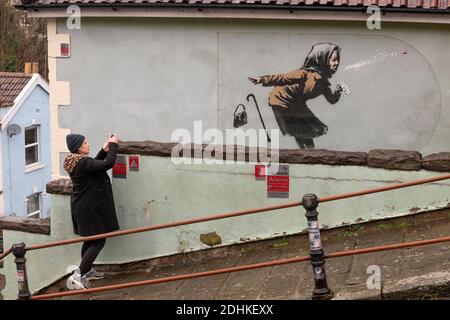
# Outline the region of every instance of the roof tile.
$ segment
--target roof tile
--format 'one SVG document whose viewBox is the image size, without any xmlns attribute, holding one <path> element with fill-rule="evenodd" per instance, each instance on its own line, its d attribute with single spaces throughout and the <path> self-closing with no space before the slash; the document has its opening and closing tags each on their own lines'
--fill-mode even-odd
<svg viewBox="0 0 450 320">
<path fill-rule="evenodd" d="M 342 6 L 362 6 L 377 5 L 381 7 L 397 7 L 413 8 L 436 9 L 450 9 L 450 0 L 36 0 L 33 4 L 35 6 L 45 5 L 49 6 L 59 4 L 69 4 L 74 3 L 94 6 L 103 3 L 110 4 L 114 3 L 129 4 L 129 5 L 147 3 L 152 4 L 156 3 L 179 4 L 202 4 L 206 5 L 211 4 L 220 4 L 227 3 L 238 7 L 243 4 L 257 4 L 263 6 L 267 4 L 273 4 L 283 6 L 288 4 L 292 5 L 329 6 L 333 7 Z"/>
<path fill-rule="evenodd" d="M 0 107 L 6 107 L 14 105 L 14 101 L 29 81 L 33 75 L 30 74 L 20 73 L 0 72 Z"/>
</svg>

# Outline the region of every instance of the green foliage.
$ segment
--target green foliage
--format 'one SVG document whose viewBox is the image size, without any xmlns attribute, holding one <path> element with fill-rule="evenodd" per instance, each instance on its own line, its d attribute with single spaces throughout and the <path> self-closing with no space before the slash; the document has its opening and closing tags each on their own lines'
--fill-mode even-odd
<svg viewBox="0 0 450 320">
<path fill-rule="evenodd" d="M 358 232 L 363 230 L 365 228 L 361 225 L 351 225 L 353 226 L 349 226 L 345 231 L 341 233 L 341 236 L 344 238 L 349 238 L 355 236 L 357 236 Z"/>
<path fill-rule="evenodd" d="M 396 227 L 399 229 L 403 229 L 407 227 L 408 225 L 408 223 L 404 221 L 402 222 L 397 224 Z"/>
<path fill-rule="evenodd" d="M 282 237 L 284 238 L 278 239 L 277 243 L 274 244 L 273 247 L 278 248 L 280 248 L 288 245 L 289 243 L 289 242 L 286 238 Z"/>
<path fill-rule="evenodd" d="M 380 223 L 378 226 L 379 229 L 385 231 L 390 229 L 393 227 L 390 224 Z"/>
<path fill-rule="evenodd" d="M 408 225 L 408 223 L 404 221 L 403 222 L 394 224 L 386 223 L 382 223 L 378 224 L 378 228 L 383 231 L 394 229 L 396 230 L 401 229 L 403 229 L 407 227 Z"/>
</svg>

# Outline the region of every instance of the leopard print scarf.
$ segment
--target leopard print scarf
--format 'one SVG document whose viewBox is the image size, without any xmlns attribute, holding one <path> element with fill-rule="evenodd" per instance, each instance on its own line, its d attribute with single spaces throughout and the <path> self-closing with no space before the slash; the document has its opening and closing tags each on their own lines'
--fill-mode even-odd
<svg viewBox="0 0 450 320">
<path fill-rule="evenodd" d="M 86 157 L 86 155 L 79 154 L 75 153 L 72 153 L 65 157 L 63 166 L 66 171 L 70 174 L 72 173 L 75 167 L 79 160 Z"/>
</svg>

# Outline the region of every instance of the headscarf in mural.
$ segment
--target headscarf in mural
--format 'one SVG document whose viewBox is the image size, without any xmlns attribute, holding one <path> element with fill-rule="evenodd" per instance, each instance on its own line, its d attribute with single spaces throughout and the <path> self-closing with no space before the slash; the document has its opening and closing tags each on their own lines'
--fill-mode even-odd
<svg viewBox="0 0 450 320">
<path fill-rule="evenodd" d="M 338 69 L 340 57 L 340 49 L 337 45 L 329 43 L 320 43 L 313 46 L 306 58 L 303 67 L 285 74 L 280 74 L 268 75 L 260 77 L 250 77 L 249 80 L 255 84 L 260 84 L 274 87 L 269 95 L 268 103 L 272 108 L 278 125 L 283 135 L 287 134 L 295 137 L 296 141 L 300 148 L 314 148 L 313 138 L 326 134 L 328 127 L 318 119 L 306 105 L 306 101 L 317 97 L 323 95 L 329 103 L 334 104 L 339 101 L 342 91 L 342 87 L 338 84 L 335 90 L 331 89 L 331 85 L 329 79 Z"/>
<path fill-rule="evenodd" d="M 304 70 L 315 71 L 319 73 L 324 77 L 330 78 L 333 75 L 330 72 L 330 59 L 334 51 L 336 51 L 339 57 L 340 53 L 340 49 L 337 45 L 328 43 L 321 43 L 313 46 L 311 50 L 305 60 L 303 67 Z"/>
</svg>

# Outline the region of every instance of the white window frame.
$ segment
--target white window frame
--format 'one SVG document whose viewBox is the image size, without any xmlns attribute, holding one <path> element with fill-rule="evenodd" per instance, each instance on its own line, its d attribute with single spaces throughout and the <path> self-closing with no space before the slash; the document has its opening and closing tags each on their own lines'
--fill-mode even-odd
<svg viewBox="0 0 450 320">
<path fill-rule="evenodd" d="M 41 192 L 37 192 L 33 193 L 28 196 L 27 197 L 25 201 L 27 208 L 27 218 L 41 218 L 41 204 L 42 206 L 41 199 Z M 35 212 L 28 213 L 28 207 L 29 197 L 36 195 L 37 195 L 38 200 L 38 204 L 39 210 L 33 211 Z M 36 215 L 37 215 L 36 217 L 32 217 Z"/>
<path fill-rule="evenodd" d="M 38 125 L 31 125 L 33 126 L 26 127 L 25 130 L 24 134 L 24 138 L 25 140 L 26 132 L 26 131 L 32 129 L 36 129 L 36 142 L 31 144 L 25 144 L 25 167 L 28 168 L 36 166 L 40 161 L 40 149 L 39 145 L 40 141 L 39 136 L 40 132 L 39 127 Z M 26 164 L 26 149 L 29 148 L 34 147 L 37 146 L 37 161 L 29 164 Z"/>
</svg>

